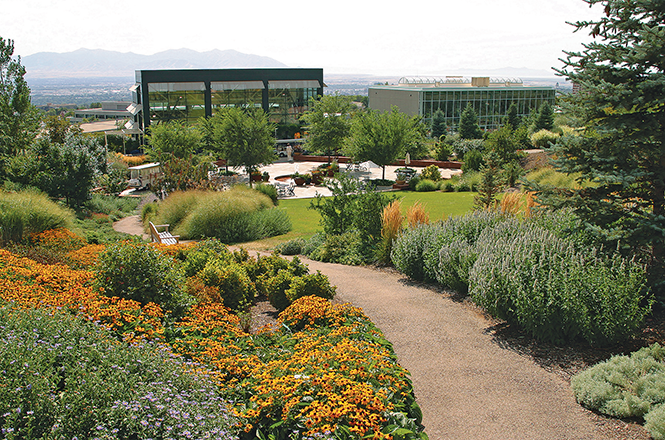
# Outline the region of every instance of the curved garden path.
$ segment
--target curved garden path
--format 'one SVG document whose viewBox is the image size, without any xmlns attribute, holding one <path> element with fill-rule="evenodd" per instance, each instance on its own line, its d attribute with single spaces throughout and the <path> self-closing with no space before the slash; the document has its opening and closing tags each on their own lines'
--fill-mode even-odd
<svg viewBox="0 0 665 440">
<path fill-rule="evenodd" d="M 569 385 L 563 378 L 545 370 L 528 357 L 500 346 L 490 333 L 491 322 L 471 308 L 431 288 L 409 282 L 402 274 L 368 268 L 318 262 L 302 258 L 312 271 L 321 270 L 337 288 L 337 299 L 361 307 L 392 343 L 400 364 L 410 371 L 417 400 L 423 412 L 425 431 L 431 440 L 600 440 L 630 438 L 649 438 L 641 432 L 624 432 L 620 426 L 599 423 L 599 417 L 585 410 L 576 403 Z M 139 235 L 143 230 L 124 227 L 133 223 L 127 219 L 124 226 L 116 224 L 116 230 Z"/>
</svg>

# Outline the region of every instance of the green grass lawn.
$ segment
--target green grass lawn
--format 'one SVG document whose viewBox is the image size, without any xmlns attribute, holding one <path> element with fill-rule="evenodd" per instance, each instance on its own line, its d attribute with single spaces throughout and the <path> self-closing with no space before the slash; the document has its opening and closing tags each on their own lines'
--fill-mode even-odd
<svg viewBox="0 0 665 440">
<path fill-rule="evenodd" d="M 429 214 L 430 221 L 434 222 L 448 217 L 462 215 L 472 209 L 475 193 L 469 192 L 424 192 L 401 191 L 396 194 L 401 201 L 401 207 L 404 214 L 414 203 L 419 202 Z M 278 244 L 297 238 L 307 239 L 322 229 L 319 224 L 320 216 L 316 210 L 308 209 L 312 199 L 280 199 L 279 208 L 286 210 L 292 223 L 292 230 L 287 234 L 242 244 L 245 248 L 259 250 L 266 250 L 274 248 Z"/>
</svg>

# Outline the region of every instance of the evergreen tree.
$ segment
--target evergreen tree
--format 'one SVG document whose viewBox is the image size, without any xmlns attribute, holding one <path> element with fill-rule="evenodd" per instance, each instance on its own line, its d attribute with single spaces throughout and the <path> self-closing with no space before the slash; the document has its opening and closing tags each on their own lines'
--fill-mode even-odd
<svg viewBox="0 0 665 440">
<path fill-rule="evenodd" d="M 552 107 L 548 102 L 544 102 L 539 108 L 536 118 L 535 123 L 535 131 L 539 131 L 543 129 L 551 131 L 554 126 L 554 112 Z"/>
<path fill-rule="evenodd" d="M 445 115 L 441 109 L 437 109 L 432 117 L 431 130 L 431 137 L 438 140 L 447 133 L 447 125 L 445 121 Z"/>
<path fill-rule="evenodd" d="M 462 113 L 460 118 L 459 129 L 459 134 L 462 139 L 481 139 L 483 135 L 481 130 L 479 126 L 478 117 L 470 102 L 466 107 Z"/>
<path fill-rule="evenodd" d="M 554 206 L 572 206 L 583 221 L 583 226 L 600 239 L 634 252 L 645 250 L 650 257 L 652 280 L 659 280 L 662 273 L 665 238 L 665 75 L 665 10 L 662 0 L 584 0 L 590 5 L 604 5 L 604 16 L 594 21 L 575 22 L 577 30 L 587 29 L 594 39 L 580 52 L 566 52 L 565 67 L 558 72 L 580 86 L 582 91 L 565 97 L 563 109 L 584 121 L 578 135 L 563 136 L 556 146 L 556 168 L 566 173 L 579 173 L 580 183 L 591 183 L 581 189 L 572 190 L 565 199 L 546 192 L 540 194 L 541 201 Z"/>
<path fill-rule="evenodd" d="M 503 187 L 502 171 L 500 165 L 501 161 L 498 155 L 494 150 L 489 150 L 484 157 L 484 163 L 481 168 L 481 180 L 478 186 L 478 192 L 474 199 L 474 208 L 488 210 L 492 208 L 495 203 L 497 195 L 502 191 Z"/>
<path fill-rule="evenodd" d="M 509 124 L 513 129 L 517 129 L 521 123 L 521 119 L 518 113 L 518 109 L 516 103 L 512 102 L 507 111 L 506 118 L 505 116 L 504 124 Z"/>
</svg>

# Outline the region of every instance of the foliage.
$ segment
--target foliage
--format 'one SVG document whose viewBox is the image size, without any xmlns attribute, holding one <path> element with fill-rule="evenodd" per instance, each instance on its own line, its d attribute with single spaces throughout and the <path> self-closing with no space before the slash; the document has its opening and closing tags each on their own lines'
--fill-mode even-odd
<svg viewBox="0 0 665 440">
<path fill-rule="evenodd" d="M 432 180 L 421 178 L 416 185 L 415 190 L 415 191 L 420 192 L 429 192 L 438 190 L 438 186 L 436 182 Z"/>
<path fill-rule="evenodd" d="M 551 131 L 554 127 L 554 111 L 552 107 L 549 102 L 545 101 L 541 105 L 538 110 L 536 118 L 534 122 L 534 131 L 546 130 Z"/>
<path fill-rule="evenodd" d="M 420 175 L 422 179 L 428 179 L 434 181 L 438 181 L 442 179 L 441 174 L 437 165 L 432 164 L 426 167 L 422 170 Z"/>
<path fill-rule="evenodd" d="M 272 185 L 263 183 L 259 183 L 253 188 L 257 191 L 264 194 L 270 198 L 275 206 L 277 206 L 279 202 L 278 197 L 276 186 Z"/>
<path fill-rule="evenodd" d="M 656 343 L 650 346 L 642 348 L 628 356 L 624 355 L 617 355 L 586 370 L 579 373 L 572 378 L 571 385 L 577 401 L 587 408 L 610 416 L 624 418 L 644 418 L 646 429 L 654 439 L 661 440 L 665 437 L 665 425 L 663 421 L 663 411 L 665 403 L 665 350 Z"/>
<path fill-rule="evenodd" d="M 210 435 L 227 439 L 237 438 L 236 419 L 221 398 L 211 377 L 203 372 L 185 372 L 186 362 L 165 348 L 150 344 L 135 346 L 119 343 L 114 335 L 99 326 L 58 311 L 16 310 L 4 303 L 0 308 L 0 338 L 4 342 L 0 348 L 1 389 L 6 390 L 0 394 L 0 425 L 7 438 L 108 438 L 159 437 L 168 432 L 170 436 L 203 438 Z"/>
<path fill-rule="evenodd" d="M 4 243 L 13 242 L 18 243 L 27 238 L 29 234 L 39 233 L 51 229 L 72 227 L 74 216 L 70 211 L 59 206 L 42 193 L 34 191 L 24 191 L 15 193 L 0 191 L 0 241 Z"/>
<path fill-rule="evenodd" d="M 485 164 L 485 156 L 481 150 L 474 149 L 470 150 L 464 154 L 464 161 L 462 165 L 462 172 L 475 171 L 480 171 Z"/>
<path fill-rule="evenodd" d="M 420 120 L 400 112 L 394 105 L 389 112 L 380 112 L 370 110 L 356 114 L 352 120 L 351 131 L 351 138 L 346 148 L 347 153 L 359 162 L 366 161 L 372 161 L 383 168 L 382 178 L 385 179 L 385 166 L 394 162 L 400 157 L 405 155 L 410 148 L 422 143 L 423 135 Z"/>
<path fill-rule="evenodd" d="M 461 114 L 458 130 L 461 139 L 480 139 L 484 136 L 478 122 L 478 116 L 471 103 L 469 102 Z"/>
<path fill-rule="evenodd" d="M 225 243 L 233 243 L 256 240 L 262 238 L 286 233 L 290 230 L 291 224 L 284 210 L 274 208 L 271 200 L 262 193 L 241 185 L 224 192 L 198 191 L 175 192 L 160 204 L 156 219 L 159 223 L 170 224 L 173 231 L 182 236 L 191 239 L 213 237 Z"/>
<path fill-rule="evenodd" d="M 493 315 L 517 324 L 536 339 L 560 344 L 581 339 L 592 345 L 605 345 L 621 342 L 634 335 L 651 309 L 644 266 L 633 260 L 627 260 L 616 254 L 602 256 L 593 248 L 581 248 L 575 243 L 529 222 L 504 221 L 497 227 L 484 230 L 477 242 L 477 260 L 469 272 L 470 293 L 475 301 Z"/>
<path fill-rule="evenodd" d="M 401 208 L 399 200 L 394 200 L 383 209 L 382 219 L 381 242 L 377 254 L 377 260 L 384 264 L 389 264 L 393 243 L 398 236 L 402 229 L 402 225 L 404 221 L 404 217 L 401 212 Z"/>
<path fill-rule="evenodd" d="M 406 215 L 406 220 L 409 227 L 414 227 L 421 224 L 429 224 L 429 215 L 420 201 L 416 201 L 415 203 L 408 208 Z"/>
<path fill-rule="evenodd" d="M 518 160 L 520 156 L 517 151 L 520 147 L 519 141 L 515 135 L 515 133 L 509 125 L 505 125 L 493 131 L 488 135 L 484 145 L 486 151 L 493 151 L 497 154 L 497 158 L 499 161 L 499 165 Z"/>
<path fill-rule="evenodd" d="M 166 157 L 172 157 L 180 159 L 188 158 L 197 150 L 200 140 L 200 136 L 198 131 L 192 127 L 182 122 L 176 121 L 169 121 L 151 125 L 149 134 L 147 137 L 149 143 L 145 150 L 152 161 L 164 161 Z"/>
<path fill-rule="evenodd" d="M 490 150 L 485 156 L 484 164 L 481 168 L 481 181 L 478 187 L 478 193 L 474 200 L 474 207 L 477 209 L 483 209 L 487 210 L 492 208 L 495 203 L 497 195 L 503 190 L 504 181 L 501 175 L 500 164 L 500 158 L 495 150 Z"/>
<path fill-rule="evenodd" d="M 585 44 L 582 52 L 567 52 L 565 67 L 558 73 L 581 86 L 581 93 L 566 96 L 562 103 L 564 112 L 578 118 L 583 124 L 577 136 L 568 135 L 560 138 L 555 149 L 557 169 L 565 173 L 580 172 L 580 182 L 590 182 L 594 185 L 564 193 L 564 199 L 552 192 L 541 192 L 538 196 L 541 203 L 553 206 L 572 206 L 583 221 L 582 227 L 592 232 L 611 249 L 618 244 L 627 251 L 637 253 L 644 251 L 651 260 L 650 279 L 659 290 L 665 271 L 663 261 L 665 237 L 662 232 L 665 212 L 665 182 L 663 167 L 665 156 L 663 133 L 665 129 L 665 108 L 662 104 L 665 97 L 665 74 L 661 56 L 665 51 L 665 13 L 660 2 L 637 2 L 626 0 L 588 0 L 588 4 L 604 6 L 605 15 L 596 20 L 575 22 L 576 31 L 588 30 L 593 40 Z"/>
<path fill-rule="evenodd" d="M 256 287 L 254 283 L 248 275 L 244 265 L 234 262 L 229 262 L 222 259 L 210 259 L 197 276 L 203 281 L 206 286 L 217 288 L 219 293 L 219 300 L 217 301 L 234 310 L 240 310 L 249 306 L 253 301 L 256 294 Z"/>
<path fill-rule="evenodd" d="M 521 119 L 519 115 L 517 106 L 515 102 L 511 102 L 511 103 L 506 113 L 506 118 L 503 124 L 510 125 L 512 129 L 517 129 L 521 124 Z"/>
<path fill-rule="evenodd" d="M 332 299 L 336 293 L 336 286 L 331 286 L 327 276 L 318 271 L 313 274 L 306 274 L 295 278 L 291 281 L 290 286 L 285 292 L 287 299 L 292 303 L 298 299 L 307 296 L 315 296 L 327 299 Z"/>
<path fill-rule="evenodd" d="M 175 191 L 185 191 L 195 189 L 208 189 L 213 183 L 208 179 L 208 172 L 211 167 L 210 162 L 207 157 L 196 156 L 191 154 L 185 157 L 178 157 L 170 153 L 162 153 L 160 161 L 162 174 L 158 178 L 154 186 L 151 188 L 156 195 L 161 197 L 165 194 L 169 194 Z"/>
<path fill-rule="evenodd" d="M 8 175 L 11 180 L 38 188 L 54 198 L 65 198 L 68 205 L 72 207 L 79 207 L 89 198 L 96 176 L 106 171 L 106 161 L 104 148 L 92 139 L 81 135 L 68 134 L 64 143 L 55 143 L 46 138 L 42 138 L 29 148 L 26 154 L 14 157 L 9 164 Z"/>
<path fill-rule="evenodd" d="M 285 255 L 298 255 L 303 253 L 303 248 L 306 242 L 303 238 L 298 238 L 279 244 L 276 249 L 280 254 Z"/>
<path fill-rule="evenodd" d="M 27 148 L 35 138 L 39 129 L 38 111 L 30 102 L 30 90 L 24 77 L 26 72 L 25 68 L 21 64 L 21 59 L 13 59 L 14 49 L 14 41 L 0 37 L 0 180 L 4 180 L 7 160 Z"/>
<path fill-rule="evenodd" d="M 312 260 L 350 265 L 360 265 L 364 264 L 373 257 L 373 249 L 368 249 L 367 244 L 363 243 L 357 230 L 352 230 L 342 234 L 336 235 L 330 235 L 314 236 L 303 250 L 304 254 L 309 256 Z"/>
<path fill-rule="evenodd" d="M 431 137 L 437 140 L 446 135 L 448 127 L 445 121 L 445 115 L 441 109 L 437 109 L 432 116 L 431 129 Z"/>
<path fill-rule="evenodd" d="M 274 147 L 275 141 L 273 133 L 274 129 L 263 109 L 242 109 L 235 107 L 226 109 L 218 112 L 213 120 L 214 128 L 214 134 L 217 144 L 217 151 L 234 166 L 243 166 L 247 175 L 258 166 L 271 163 L 275 160 Z"/>
<path fill-rule="evenodd" d="M 351 114 L 354 107 L 350 100 L 347 96 L 335 94 L 321 96 L 319 100 L 313 100 L 310 106 L 310 110 L 303 114 L 302 119 L 306 122 L 309 134 L 307 138 L 307 146 L 310 151 L 319 151 L 329 156 L 333 153 L 341 149 L 346 139 L 350 135 L 351 125 Z"/>
<path fill-rule="evenodd" d="M 484 141 L 481 139 L 473 139 L 455 138 L 452 142 L 453 151 L 457 157 L 458 160 L 466 160 L 466 154 L 469 152 L 474 150 L 482 152 L 484 149 Z"/>
<path fill-rule="evenodd" d="M 539 148 L 548 148 L 556 143 L 557 139 L 560 138 L 558 134 L 545 129 L 540 130 L 535 132 L 531 135 L 530 140 L 534 147 Z"/>
<path fill-rule="evenodd" d="M 120 197 L 97 194 L 93 194 L 90 200 L 86 203 L 85 207 L 93 213 L 103 213 L 117 219 L 127 216 L 135 211 L 139 203 L 139 199 L 132 197 Z"/>
<path fill-rule="evenodd" d="M 506 185 L 511 188 L 515 187 L 518 181 L 525 173 L 524 169 L 518 160 L 514 160 L 507 163 L 504 163 L 501 171 L 503 176 L 505 180 Z"/>
<path fill-rule="evenodd" d="M 181 317 L 192 303 L 192 299 L 184 293 L 182 287 L 184 280 L 181 268 L 173 263 L 173 259 L 164 255 L 149 245 L 134 243 L 119 243 L 108 246 L 99 256 L 99 260 L 95 268 L 95 275 L 96 285 L 109 297 L 115 296 L 136 301 L 144 305 L 151 303 L 159 304 L 170 316 L 176 318 Z"/>
</svg>

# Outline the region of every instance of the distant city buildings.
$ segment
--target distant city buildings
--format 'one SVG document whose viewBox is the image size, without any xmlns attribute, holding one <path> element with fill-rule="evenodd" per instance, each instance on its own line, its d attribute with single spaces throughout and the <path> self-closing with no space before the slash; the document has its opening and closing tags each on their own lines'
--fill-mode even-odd
<svg viewBox="0 0 665 440">
<path fill-rule="evenodd" d="M 263 108 L 273 122 L 286 124 L 295 123 L 308 108 L 309 100 L 323 94 L 323 69 L 255 68 L 249 69 L 157 70 L 136 70 L 136 84 L 131 88 L 134 100 L 128 109 L 133 118 L 126 126 L 126 132 L 138 134 L 154 123 L 177 120 L 192 123 L 204 116 L 212 116 L 220 109 L 228 107 L 252 107 Z"/>
<path fill-rule="evenodd" d="M 101 108 L 78 109 L 74 110 L 74 116 L 70 118 L 70 122 L 75 123 L 80 123 L 86 120 L 91 121 L 95 120 L 99 121 L 112 120 L 118 120 L 129 119 L 131 115 L 127 109 L 131 102 L 127 101 L 107 101 L 105 102 L 101 102 Z"/>
<path fill-rule="evenodd" d="M 387 112 L 394 104 L 402 112 L 423 117 L 425 122 L 430 122 L 433 114 L 439 109 L 443 111 L 448 128 L 457 129 L 461 114 L 470 102 L 478 116 L 481 129 L 490 130 L 500 127 L 510 105 L 515 102 L 520 116 L 527 116 L 530 112 L 538 109 L 542 103 L 547 102 L 554 106 L 556 90 L 552 86 L 525 86 L 521 79 L 503 78 L 447 76 L 442 78 L 422 77 L 405 77 L 400 79 L 398 85 L 378 85 L 369 87 L 369 108 Z"/>
</svg>

